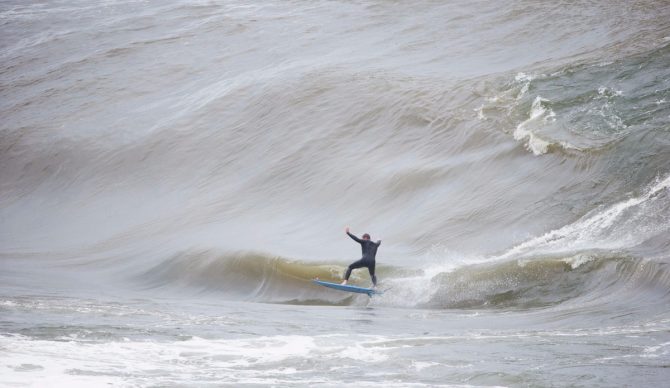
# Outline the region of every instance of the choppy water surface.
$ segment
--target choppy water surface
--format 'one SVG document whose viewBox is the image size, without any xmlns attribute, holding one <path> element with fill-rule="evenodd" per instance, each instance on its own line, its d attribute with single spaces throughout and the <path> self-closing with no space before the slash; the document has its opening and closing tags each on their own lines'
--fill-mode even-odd
<svg viewBox="0 0 670 388">
<path fill-rule="evenodd" d="M 233 2 L 58 1 L 43 3 L 4 1 L 0 11 L 0 386 L 123 386 L 339 386 L 344 383 L 373 386 L 659 386 L 670 380 L 670 5 L 666 1 L 538 2 Z M 377 257 L 382 297 L 352 296 L 312 285 L 311 278 L 336 280 L 361 251 L 342 231 L 346 225 L 384 241 Z M 352 283 L 368 285 L 367 272 L 354 272 Z"/>
</svg>

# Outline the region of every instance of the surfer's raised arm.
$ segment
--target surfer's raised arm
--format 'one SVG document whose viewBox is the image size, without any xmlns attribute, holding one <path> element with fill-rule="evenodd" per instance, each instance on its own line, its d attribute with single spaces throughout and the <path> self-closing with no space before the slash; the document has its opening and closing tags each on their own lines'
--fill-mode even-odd
<svg viewBox="0 0 670 388">
<path fill-rule="evenodd" d="M 362 240 L 357 237 L 351 233 L 350 234 L 349 227 L 346 227 L 345 232 L 347 235 L 355 241 L 359 243 L 362 243 Z"/>
</svg>

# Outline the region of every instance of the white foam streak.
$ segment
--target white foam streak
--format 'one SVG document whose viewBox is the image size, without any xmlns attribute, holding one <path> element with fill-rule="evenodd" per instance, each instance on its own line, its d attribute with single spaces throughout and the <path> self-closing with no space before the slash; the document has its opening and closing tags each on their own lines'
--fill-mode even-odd
<svg viewBox="0 0 670 388">
<path fill-rule="evenodd" d="M 584 249 L 621 249 L 630 248 L 650 238 L 659 233 L 670 229 L 670 216 L 659 211 L 668 206 L 667 199 L 660 198 L 660 194 L 670 188 L 670 175 L 652 185 L 643 195 L 622 201 L 602 210 L 597 210 L 586 215 L 576 222 L 549 232 L 541 236 L 525 242 L 511 249 L 500 257 L 506 259 L 530 253 L 535 255 L 539 254 L 572 252 Z"/>
</svg>

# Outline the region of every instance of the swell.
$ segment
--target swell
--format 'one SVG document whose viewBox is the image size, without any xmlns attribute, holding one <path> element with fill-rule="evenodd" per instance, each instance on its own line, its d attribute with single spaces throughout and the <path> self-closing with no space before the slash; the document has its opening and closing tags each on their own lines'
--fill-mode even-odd
<svg viewBox="0 0 670 388">
<path fill-rule="evenodd" d="M 52 224 L 68 225 L 58 242 L 70 241 L 76 245 L 115 239 L 118 235 L 146 237 L 160 233 L 185 233 L 184 226 L 208 227 L 216 222 L 218 232 L 239 228 L 254 219 L 283 218 L 280 223 L 312 226 L 324 234 L 333 232 L 323 219 L 338 214 L 372 224 L 390 238 L 412 247 L 445 244 L 464 250 L 481 249 L 481 240 L 490 242 L 486 249 L 496 251 L 514 243 L 521 232 L 536 234 L 548 225 L 562 225 L 641 189 L 667 168 L 667 124 L 659 120 L 669 105 L 660 102 L 669 88 L 635 96 L 653 110 L 647 118 L 611 129 L 591 122 L 607 140 L 608 147 L 597 146 L 566 154 L 530 154 L 502 129 L 505 123 L 514 128 L 513 117 L 519 117 L 521 126 L 532 133 L 522 116 L 532 99 L 531 118 L 546 116 L 551 109 L 559 119 L 564 113 L 543 101 L 532 81 L 517 77 L 525 85 L 496 97 L 480 97 L 473 87 L 487 88 L 488 80 L 460 82 L 448 90 L 435 79 L 332 69 L 309 72 L 263 84 L 246 81 L 236 86 L 223 82 L 202 90 L 201 97 L 186 103 L 175 122 L 169 120 L 153 133 L 121 147 L 103 137 L 63 139 L 46 144 L 35 128 L 2 132 L 2 200 L 6 220 L 17 220 L 6 246 L 22 239 L 35 240 L 53 232 Z M 611 100 L 622 97 L 595 83 L 587 87 L 596 91 L 565 104 L 567 110 L 583 110 L 582 104 L 633 104 Z M 658 67 L 654 52 L 624 65 L 628 72 L 639 61 Z M 485 118 L 477 120 L 475 107 L 486 98 L 497 106 L 478 110 Z M 562 74 L 582 73 L 578 78 L 587 77 L 592 70 L 589 66 L 565 70 Z M 35 212 L 43 215 L 39 223 L 25 223 Z M 231 102 L 241 108 L 237 116 L 230 116 Z M 92 233 L 90 223 L 107 225 Z M 667 47 L 655 53 L 664 58 L 670 51 Z M 107 209 L 118 209 L 111 220 Z"/>
<path fill-rule="evenodd" d="M 79 245 L 114 238 L 116 233 L 131 235 L 139 219 L 139 229 L 156 218 L 180 220 L 175 225 L 198 223 L 215 218 L 268 213 L 290 213 L 305 207 L 333 207 L 340 212 L 357 198 L 380 203 L 387 209 L 396 208 L 416 194 L 438 188 L 461 167 L 498 152 L 489 134 L 449 127 L 467 122 L 464 112 L 475 96 L 464 97 L 464 101 L 450 101 L 444 97 L 446 88 L 429 79 L 411 79 L 393 74 L 375 75 L 371 73 L 327 69 L 314 71 L 268 82 L 215 83 L 182 102 L 174 117 L 158 123 L 153 132 L 125 145 L 109 137 L 69 136 L 47 142 L 42 127 L 25 127 L 1 132 L 3 182 L 0 186 L 6 219 L 16 219 L 13 242 L 33 235 L 33 240 L 44 241 L 43 235 L 53 232 L 49 220 L 72 228 L 69 234 L 55 240 Z M 92 235 L 79 220 L 90 217 L 101 222 L 105 208 L 118 208 L 117 214 L 127 213 L 152 193 L 159 194 L 143 219 L 118 217 L 104 222 L 115 234 Z M 43 225 L 27 224 L 27 213 L 43 213 Z M 433 156 L 447 152 L 460 155 L 452 160 L 440 160 Z M 192 205 L 185 209 L 174 205 L 186 199 Z M 237 107 L 242 110 L 235 115 L 229 113 Z M 359 213 L 362 220 L 374 216 Z M 364 179 L 359 172 L 369 170 Z M 341 187 L 349 187 L 343 197 Z M 324 113 L 319 106 L 329 107 Z M 88 211 L 82 215 L 83 204 Z"/>
</svg>

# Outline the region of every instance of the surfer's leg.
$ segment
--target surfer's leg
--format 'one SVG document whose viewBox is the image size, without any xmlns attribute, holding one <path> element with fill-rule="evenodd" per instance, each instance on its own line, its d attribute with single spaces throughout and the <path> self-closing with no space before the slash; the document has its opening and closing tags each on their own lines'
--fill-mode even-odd
<svg viewBox="0 0 670 388">
<path fill-rule="evenodd" d="M 373 283 L 373 287 L 376 287 L 377 283 L 377 279 L 375 275 L 375 264 L 374 262 L 370 264 L 367 267 Z"/>
<path fill-rule="evenodd" d="M 367 266 L 367 262 L 366 264 L 363 259 L 361 259 L 357 261 L 349 265 L 349 266 L 345 274 L 343 282 L 340 284 L 346 284 L 350 276 L 353 269 L 361 268 Z"/>
</svg>

